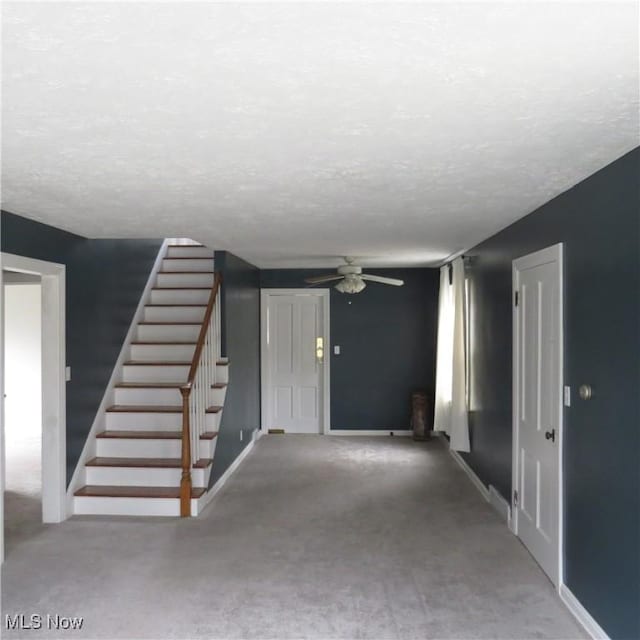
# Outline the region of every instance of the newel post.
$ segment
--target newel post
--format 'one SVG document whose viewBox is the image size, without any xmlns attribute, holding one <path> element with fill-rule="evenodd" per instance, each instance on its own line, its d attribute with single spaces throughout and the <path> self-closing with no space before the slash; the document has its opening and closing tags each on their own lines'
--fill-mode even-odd
<svg viewBox="0 0 640 640">
<path fill-rule="evenodd" d="M 191 446 L 190 429 L 189 398 L 191 391 L 191 384 L 189 383 L 180 388 L 182 399 L 182 445 L 181 466 L 182 470 L 180 486 L 180 517 L 191 517 L 191 495 L 192 491 L 191 468 Z"/>
</svg>

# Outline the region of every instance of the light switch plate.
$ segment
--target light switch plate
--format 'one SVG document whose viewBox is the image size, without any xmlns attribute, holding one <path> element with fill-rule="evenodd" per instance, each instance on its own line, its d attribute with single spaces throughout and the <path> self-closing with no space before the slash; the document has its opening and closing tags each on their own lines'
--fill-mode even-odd
<svg viewBox="0 0 640 640">
<path fill-rule="evenodd" d="M 570 386 L 566 385 L 564 387 L 564 406 L 569 407 L 571 406 L 571 390 Z"/>
<path fill-rule="evenodd" d="M 339 345 L 334 345 L 334 355 L 340 355 L 341 351 L 341 349 Z"/>
<path fill-rule="evenodd" d="M 67 382 L 71 380 L 71 368 L 70 366 L 66 366 L 65 369 L 65 379 Z"/>
</svg>

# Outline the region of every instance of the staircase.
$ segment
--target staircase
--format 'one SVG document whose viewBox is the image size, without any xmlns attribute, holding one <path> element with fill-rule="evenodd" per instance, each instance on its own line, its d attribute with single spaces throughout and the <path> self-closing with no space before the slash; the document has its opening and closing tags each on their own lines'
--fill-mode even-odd
<svg viewBox="0 0 640 640">
<path fill-rule="evenodd" d="M 104 420 L 105 429 L 95 435 L 95 455 L 85 462 L 84 485 L 74 492 L 74 514 L 197 516 L 205 500 L 228 380 L 228 361 L 220 357 L 220 323 L 212 252 L 200 244 L 169 244 L 145 305 L 142 319 L 137 325 L 134 339 L 129 346 L 129 359 L 124 362 L 113 392 L 114 404 L 106 409 Z"/>
</svg>

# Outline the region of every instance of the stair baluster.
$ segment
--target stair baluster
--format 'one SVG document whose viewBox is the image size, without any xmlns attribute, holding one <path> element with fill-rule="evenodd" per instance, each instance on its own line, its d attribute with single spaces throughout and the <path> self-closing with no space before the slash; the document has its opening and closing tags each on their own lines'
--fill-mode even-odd
<svg viewBox="0 0 640 640">
<path fill-rule="evenodd" d="M 214 281 L 189 372 L 187 383 L 180 388 L 183 403 L 182 448 L 182 472 L 180 496 L 180 516 L 185 517 L 191 516 L 191 468 L 193 460 L 198 461 L 200 436 L 206 431 L 206 416 L 210 403 L 212 386 L 215 382 L 215 372 L 218 358 L 216 352 L 220 321 L 220 305 L 216 302 L 222 278 L 220 273 L 216 273 Z"/>
</svg>

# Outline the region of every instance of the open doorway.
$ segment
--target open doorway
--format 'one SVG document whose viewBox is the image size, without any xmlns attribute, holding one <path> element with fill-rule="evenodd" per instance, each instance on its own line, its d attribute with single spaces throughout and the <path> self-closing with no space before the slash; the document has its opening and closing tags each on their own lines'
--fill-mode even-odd
<svg viewBox="0 0 640 640">
<path fill-rule="evenodd" d="M 5 498 L 12 503 L 15 495 L 5 495 L 5 482 L 18 483 L 21 493 L 31 497 L 30 506 L 18 497 L 19 505 L 9 503 L 9 516 L 13 508 L 24 510 L 22 516 L 33 522 L 32 517 L 38 512 L 36 496 L 41 489 L 40 518 L 36 524 L 60 522 L 67 517 L 66 488 L 66 411 L 65 368 L 65 265 L 58 264 L 10 254 L 2 253 L 0 259 L 0 386 L 0 493 L 0 559 L 4 560 L 6 542 L 28 535 L 29 528 L 17 532 L 13 530 L 17 519 L 5 524 Z M 5 318 L 7 289 L 11 306 L 9 322 L 15 323 L 15 296 L 10 287 L 30 284 L 38 287 L 40 304 L 30 301 L 27 313 L 32 317 L 36 307 L 40 337 L 39 350 L 40 375 L 39 402 L 35 401 L 37 411 L 26 410 L 26 403 L 31 403 L 34 396 L 33 390 L 17 391 L 5 378 L 5 358 L 19 359 L 18 366 L 24 366 L 25 353 L 20 352 L 16 357 L 7 352 L 5 340 Z M 30 469 L 14 469 L 15 440 L 23 451 L 19 455 Z M 38 429 L 40 434 L 40 479 L 38 475 L 37 439 L 33 437 Z M 7 433 L 6 417 L 20 424 Z M 13 452 L 8 466 L 5 452 L 7 444 Z M 31 416 L 31 428 L 25 427 L 27 414 Z M 27 301 L 19 300 L 19 305 L 25 307 Z M 18 414 L 18 418 L 12 417 L 14 409 Z M 5 286 L 5 277 L 12 281 Z M 32 417 L 37 412 L 41 420 Z M 13 528 L 7 532 L 7 524 Z M 4 398 L 11 393 L 12 398 Z M 30 357 L 33 363 L 33 351 Z"/>
<path fill-rule="evenodd" d="M 5 543 L 7 551 L 20 542 L 30 538 L 41 530 L 43 521 L 42 504 L 42 353 L 41 346 L 42 312 L 41 305 L 42 289 L 40 276 L 9 271 L 3 273 L 4 289 L 4 340 L 5 464 L 5 488 L 4 499 Z"/>
</svg>

